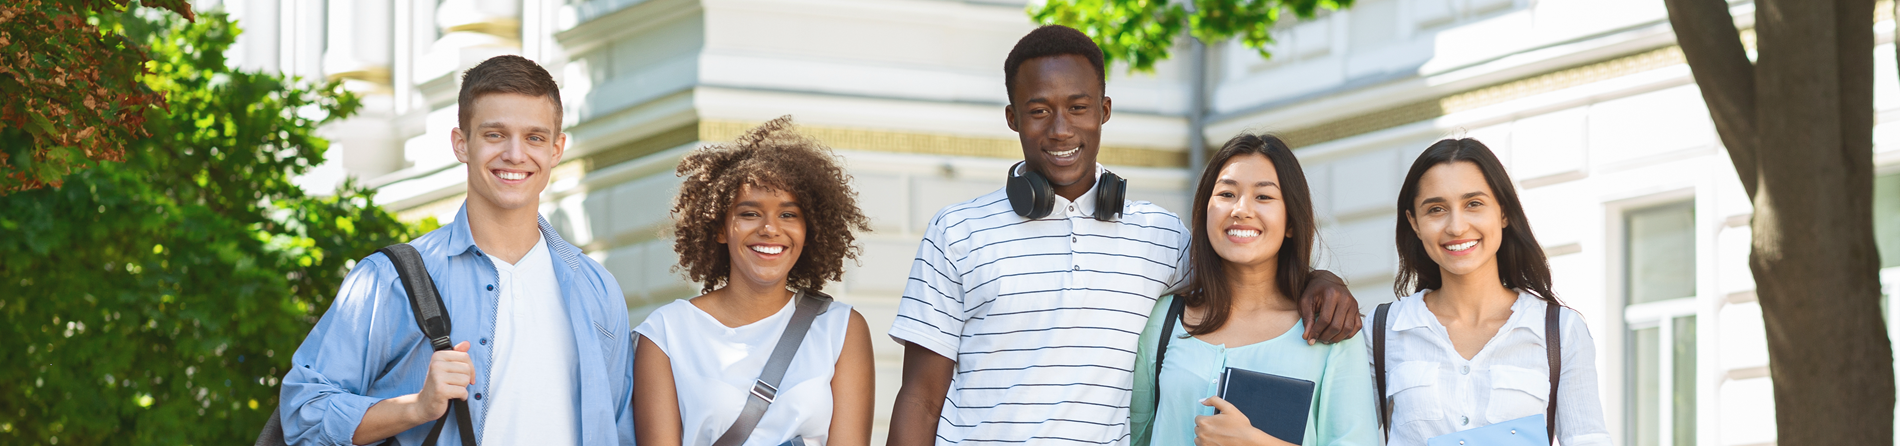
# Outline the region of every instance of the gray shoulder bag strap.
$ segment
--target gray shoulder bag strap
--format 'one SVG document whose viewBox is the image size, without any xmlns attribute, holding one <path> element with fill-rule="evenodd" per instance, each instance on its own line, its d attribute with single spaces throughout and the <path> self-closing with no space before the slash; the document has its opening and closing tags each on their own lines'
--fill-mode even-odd
<svg viewBox="0 0 1900 446">
<path fill-rule="evenodd" d="M 774 348 L 761 374 L 752 387 L 749 397 L 739 416 L 730 427 L 714 442 L 712 446 L 739 446 L 748 439 L 778 392 L 778 387 L 815 318 L 829 306 L 833 298 L 820 292 L 800 289 L 793 298 L 797 303 L 791 319 Z"/>
<path fill-rule="evenodd" d="M 1175 321 L 1181 319 L 1184 311 L 1184 296 L 1177 295 L 1173 299 L 1168 310 L 1165 315 L 1157 346 L 1155 363 L 1153 369 L 1154 375 L 1152 380 L 1153 384 L 1155 409 L 1158 414 L 1158 405 L 1161 398 L 1159 391 L 1161 368 L 1164 362 L 1168 346 L 1172 337 Z"/>
<path fill-rule="evenodd" d="M 1562 348 L 1561 335 L 1559 328 L 1559 317 L 1562 307 L 1554 301 L 1547 301 L 1547 310 L 1545 320 L 1545 328 L 1546 346 L 1550 377 L 1550 387 L 1547 411 L 1547 430 L 1550 440 L 1550 444 L 1555 445 L 1558 390 L 1561 374 L 1561 352 Z"/>
<path fill-rule="evenodd" d="M 1373 323 L 1373 357 L 1379 416 L 1379 421 L 1385 440 L 1389 442 L 1389 436 L 1391 417 L 1391 404 L 1387 395 L 1387 380 L 1385 364 L 1386 321 L 1391 303 L 1381 303 L 1376 307 Z"/>
<path fill-rule="evenodd" d="M 418 327 L 435 352 L 453 348 L 450 338 L 452 326 L 441 297 L 418 252 L 413 246 L 406 244 L 394 244 L 377 251 L 386 255 L 397 271 L 406 293 Z M 455 399 L 448 410 L 436 423 L 426 438 L 424 445 L 431 446 L 436 444 L 441 432 L 451 415 L 455 415 L 463 446 L 476 446 L 476 441 L 467 400 Z M 260 446 L 275 446 L 286 445 L 280 415 L 281 406 L 272 412 L 255 445 Z M 381 444 L 388 445 L 397 445 L 396 439 L 390 438 Z"/>
<path fill-rule="evenodd" d="M 450 336 L 452 325 L 444 303 L 417 250 L 409 244 L 394 244 L 379 250 L 391 259 L 397 270 L 418 326 L 435 351 L 451 350 L 453 346 Z M 469 405 L 465 399 L 453 399 L 448 409 L 436 423 L 424 441 L 423 446 L 433 446 L 437 444 L 441 432 L 451 416 L 455 416 L 463 446 L 476 446 Z"/>
</svg>

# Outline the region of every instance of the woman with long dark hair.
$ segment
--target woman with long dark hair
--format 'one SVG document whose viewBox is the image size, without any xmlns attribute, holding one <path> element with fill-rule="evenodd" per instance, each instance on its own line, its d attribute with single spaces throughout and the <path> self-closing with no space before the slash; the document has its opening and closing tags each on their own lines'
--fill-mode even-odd
<svg viewBox="0 0 1900 446">
<path fill-rule="evenodd" d="M 1275 136 L 1244 134 L 1231 139 L 1207 164 L 1197 188 L 1189 253 L 1190 276 L 1170 295 L 1160 298 L 1139 342 L 1132 419 L 1135 445 L 1281 445 L 1285 444 L 1370 445 L 1378 443 L 1373 403 L 1360 336 L 1334 344 L 1310 344 L 1301 339 L 1303 328 L 1296 299 L 1307 283 L 1317 229 L 1310 192 L 1300 166 L 1289 147 Z M 1246 413 L 1220 397 L 1216 385 L 1229 367 L 1314 383 L 1306 413 Z M 1282 432 L 1284 439 L 1255 428 L 1249 417 L 1304 417 L 1304 431 Z"/>
<path fill-rule="evenodd" d="M 1424 445 L 1434 437 L 1453 435 L 1483 444 L 1543 444 L 1560 441 L 1567 446 L 1610 445 L 1599 400 L 1593 341 L 1579 313 L 1563 306 L 1552 289 L 1551 272 L 1510 179 L 1495 155 L 1479 141 L 1467 138 L 1440 140 L 1422 153 L 1408 171 L 1397 199 L 1396 245 L 1400 266 L 1394 286 L 1399 301 L 1378 306 L 1365 325 L 1387 430 L 1389 445 Z"/>
</svg>

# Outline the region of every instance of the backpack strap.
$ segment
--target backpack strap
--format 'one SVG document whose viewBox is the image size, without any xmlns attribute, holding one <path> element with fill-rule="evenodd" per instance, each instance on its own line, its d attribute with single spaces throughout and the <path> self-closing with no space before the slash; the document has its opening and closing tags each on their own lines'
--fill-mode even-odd
<svg viewBox="0 0 1900 446">
<path fill-rule="evenodd" d="M 1373 324 L 1373 358 L 1379 415 L 1379 421 L 1384 438 L 1389 441 L 1392 408 L 1391 403 L 1386 393 L 1387 389 L 1387 379 L 1385 363 L 1386 320 L 1392 303 L 1381 303 L 1375 308 Z"/>
<path fill-rule="evenodd" d="M 1559 317 L 1562 307 L 1553 300 L 1548 302 L 1545 320 L 1545 335 L 1550 377 L 1550 387 L 1547 410 L 1547 430 L 1551 444 L 1555 445 L 1558 391 L 1562 368 L 1561 353 L 1562 349 L 1561 334 L 1559 327 Z"/>
<path fill-rule="evenodd" d="M 1180 319 L 1184 311 L 1184 297 L 1177 295 L 1172 298 L 1170 306 L 1165 315 L 1157 346 L 1155 363 L 1153 368 L 1154 374 L 1152 381 L 1154 385 L 1154 396 L 1155 410 L 1157 410 L 1161 398 L 1159 392 L 1161 367 L 1164 361 L 1169 342 L 1173 336 L 1173 329 L 1176 321 Z"/>
<path fill-rule="evenodd" d="M 446 307 L 418 251 L 410 244 L 394 244 L 377 251 L 388 257 L 398 272 L 418 327 L 436 352 L 454 348 L 451 341 L 452 323 L 446 312 Z M 463 446 L 476 446 L 476 441 L 468 405 L 465 399 L 452 399 L 448 409 L 436 423 L 424 441 L 424 446 L 433 446 L 437 444 L 440 434 L 451 415 L 455 416 Z"/>
<path fill-rule="evenodd" d="M 818 291 L 799 289 L 793 299 L 797 302 L 792 317 L 774 348 L 760 376 L 755 382 L 746 403 L 737 419 L 713 444 L 713 446 L 739 446 L 747 440 L 770 405 L 775 399 L 782 379 L 816 317 L 828 307 L 833 298 Z"/>
</svg>

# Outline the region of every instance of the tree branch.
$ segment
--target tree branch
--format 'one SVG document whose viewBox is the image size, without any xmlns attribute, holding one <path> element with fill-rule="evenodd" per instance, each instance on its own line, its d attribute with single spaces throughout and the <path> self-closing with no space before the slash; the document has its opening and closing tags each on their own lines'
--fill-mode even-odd
<svg viewBox="0 0 1900 446">
<path fill-rule="evenodd" d="M 1757 189 L 1757 152 L 1756 83 L 1754 67 L 1747 57 L 1726 0 L 1665 0 L 1672 26 L 1704 99 L 1707 104 L 1721 139 L 1729 152 L 1742 183 L 1751 198 Z"/>
</svg>

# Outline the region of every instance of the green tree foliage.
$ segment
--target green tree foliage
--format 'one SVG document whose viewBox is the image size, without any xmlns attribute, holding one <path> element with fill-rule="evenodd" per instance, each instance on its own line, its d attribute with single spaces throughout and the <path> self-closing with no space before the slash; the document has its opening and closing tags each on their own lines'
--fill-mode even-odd
<svg viewBox="0 0 1900 446">
<path fill-rule="evenodd" d="M 19 0 L 0 3 L 0 97 L 9 98 L 0 102 L 0 196 L 18 190 L 58 185 L 64 175 L 103 161 L 120 161 L 129 142 L 148 135 L 143 125 L 148 113 L 161 112 L 165 97 L 136 81 L 145 71 L 146 54 L 119 32 L 102 31 L 92 16 L 126 10 L 129 0 Z M 147 0 L 144 5 L 161 8 L 190 19 L 195 16 L 184 0 Z"/>
<path fill-rule="evenodd" d="M 1081 30 L 1096 41 L 1109 61 L 1127 62 L 1131 71 L 1151 71 L 1155 63 L 1168 58 L 1179 36 L 1184 29 L 1193 37 L 1205 42 L 1222 42 L 1231 39 L 1256 50 L 1264 57 L 1271 57 L 1268 47 L 1273 43 L 1272 30 L 1288 12 L 1301 19 L 1311 19 L 1322 10 L 1337 10 L 1350 7 L 1354 0 L 1050 0 L 1042 6 L 1031 10 L 1030 16 L 1040 24 L 1060 24 Z"/>
<path fill-rule="evenodd" d="M 334 83 L 319 86 L 277 75 L 233 70 L 223 56 L 239 31 L 223 14 L 205 14 L 193 22 L 148 10 L 94 17 L 101 27 L 143 43 L 152 61 L 141 82 L 169 102 L 144 123 L 150 137 L 131 141 L 122 162 L 100 164 L 65 176 L 62 185 L 18 192 L 0 198 L 0 339 L 0 440 L 0 444 L 249 444 L 274 406 L 290 355 L 328 305 L 349 266 L 381 246 L 406 240 L 421 232 L 374 205 L 369 190 L 347 182 L 332 197 L 307 196 L 291 180 L 321 162 L 327 143 L 313 134 L 318 125 L 354 113 L 358 100 Z"/>
</svg>

